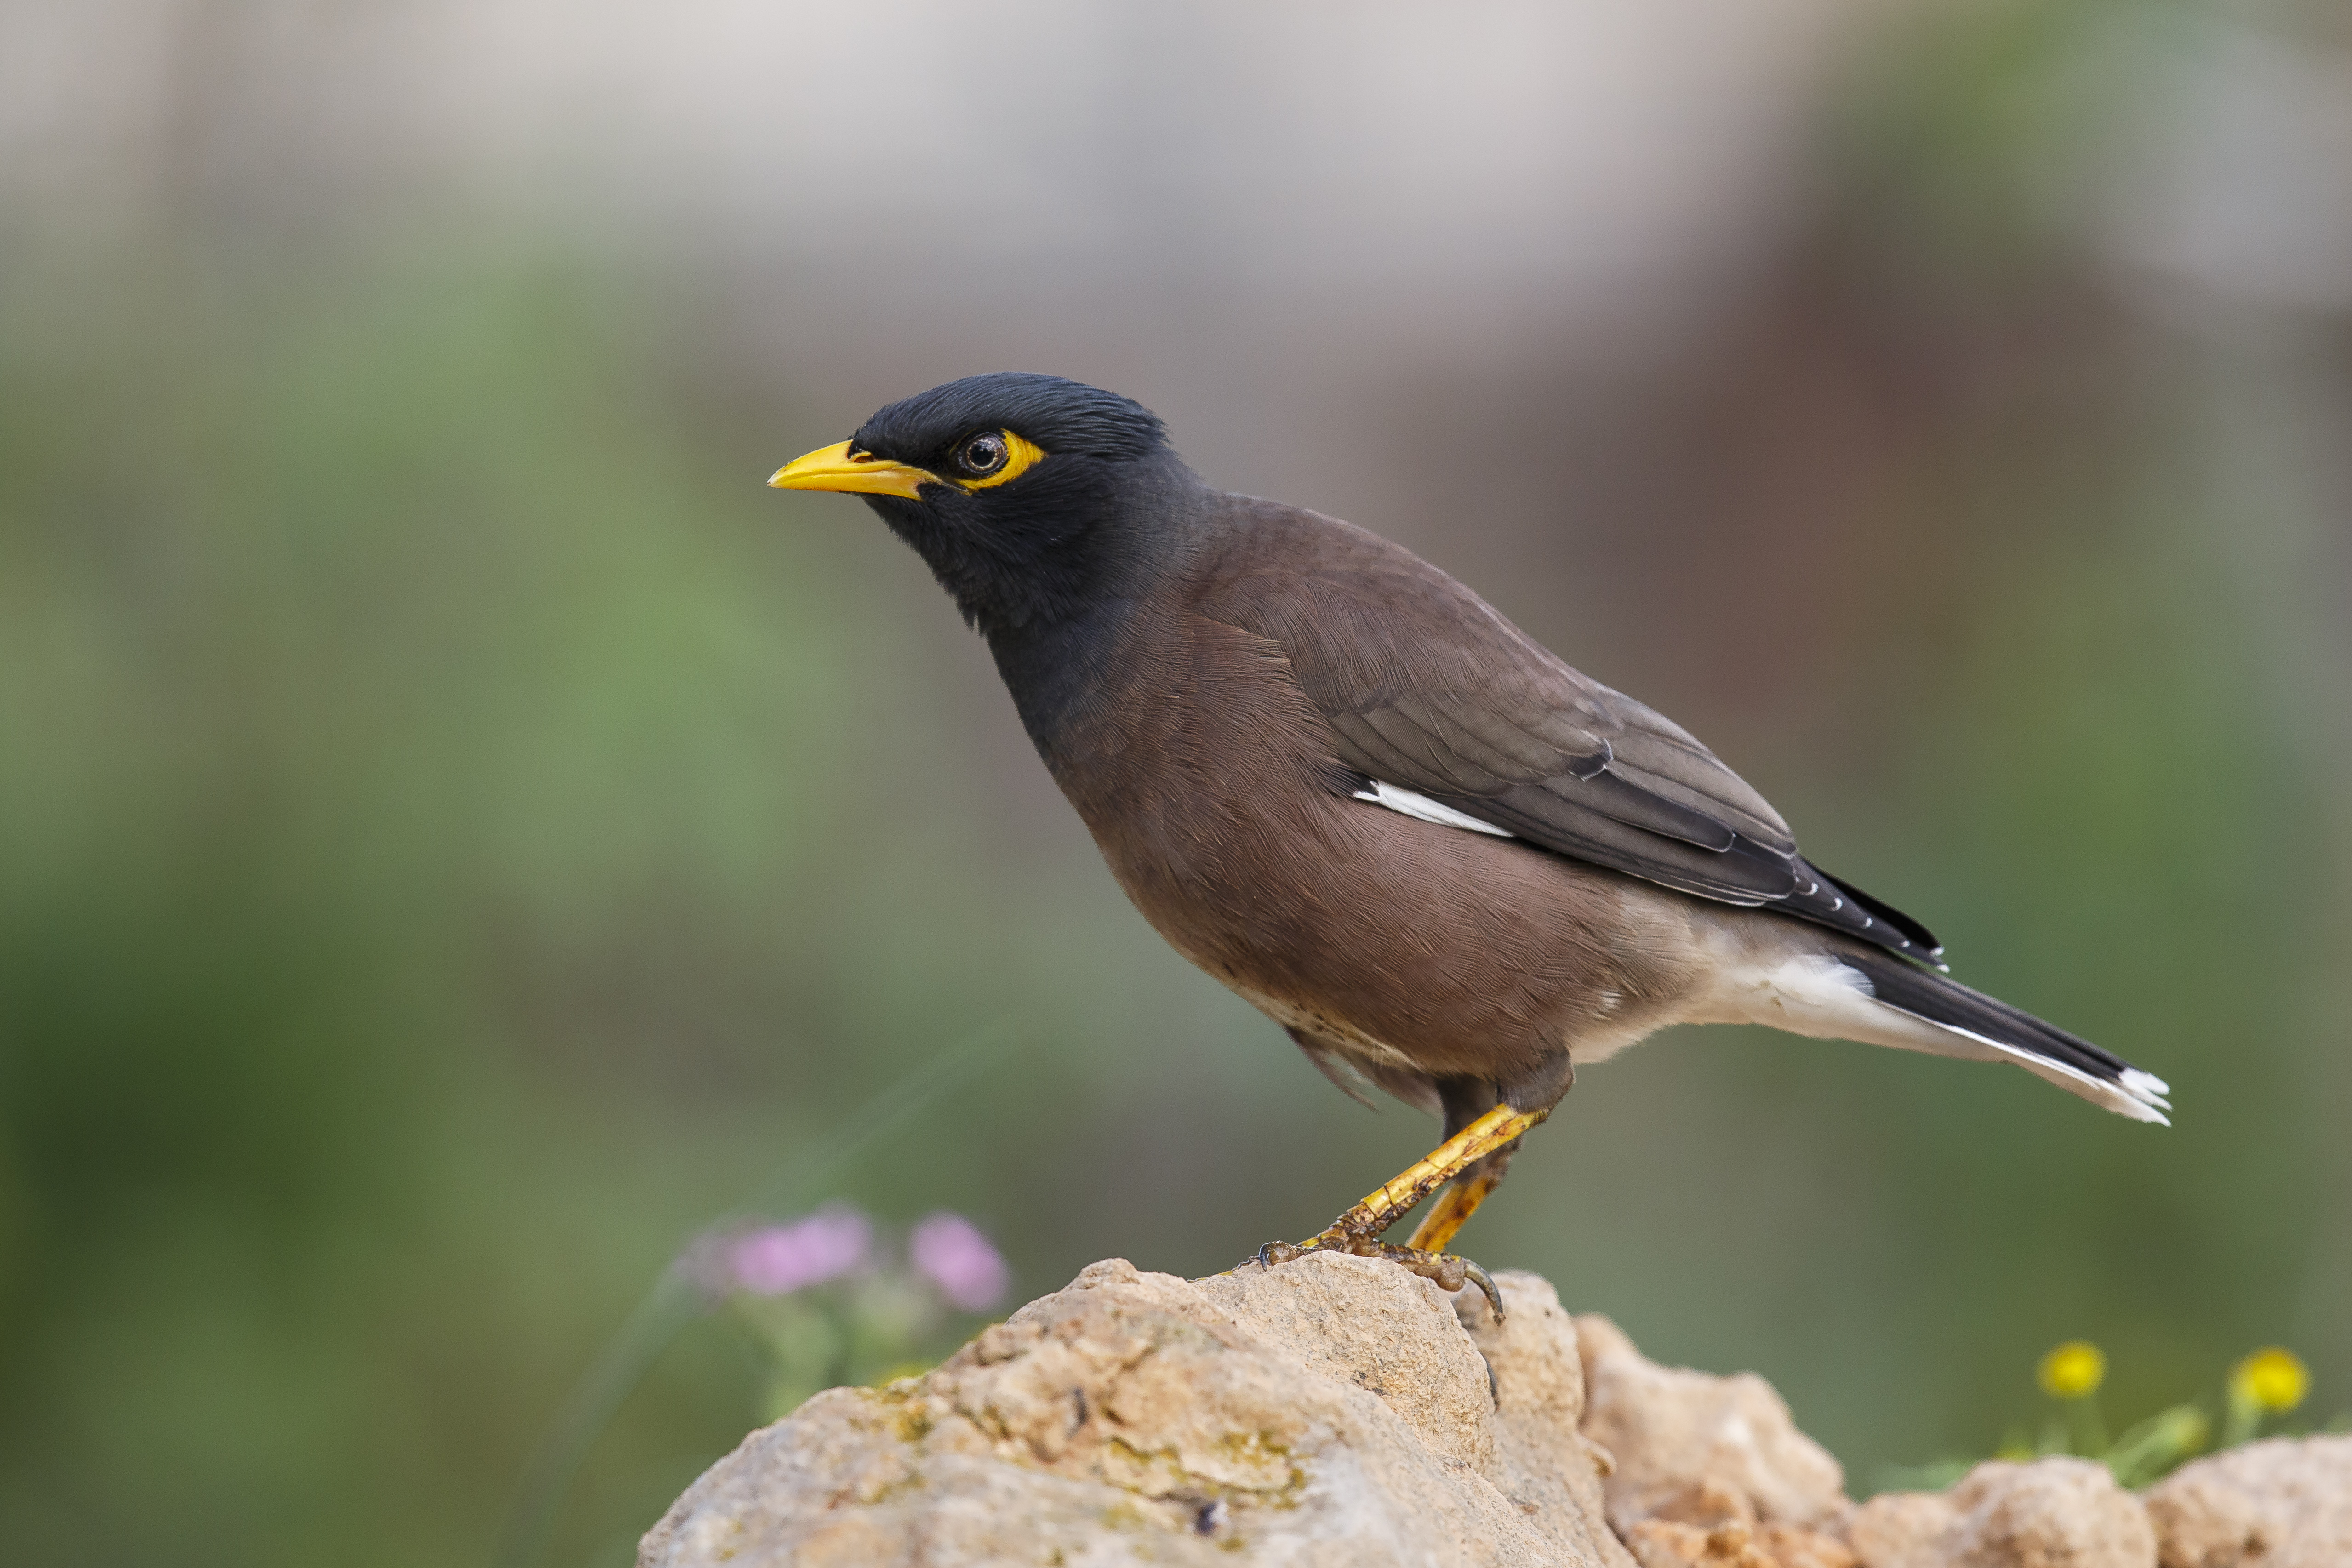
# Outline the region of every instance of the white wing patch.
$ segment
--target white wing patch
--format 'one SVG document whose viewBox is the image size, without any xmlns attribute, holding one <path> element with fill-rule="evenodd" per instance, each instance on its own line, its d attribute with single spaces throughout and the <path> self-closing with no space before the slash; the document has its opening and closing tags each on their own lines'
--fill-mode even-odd
<svg viewBox="0 0 2352 1568">
<path fill-rule="evenodd" d="M 1402 814 L 1431 823 L 1507 838 L 1517 836 L 1504 829 L 1468 815 L 1409 789 L 1375 779 L 1366 789 L 1355 791 L 1352 798 L 1377 804 Z"/>
</svg>

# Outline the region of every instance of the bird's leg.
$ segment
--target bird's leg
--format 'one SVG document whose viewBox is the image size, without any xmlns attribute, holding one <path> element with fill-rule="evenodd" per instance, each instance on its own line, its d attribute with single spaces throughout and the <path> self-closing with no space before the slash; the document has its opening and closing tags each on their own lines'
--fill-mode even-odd
<svg viewBox="0 0 2352 1568">
<path fill-rule="evenodd" d="M 1304 1249 L 1346 1249 L 1346 1242 L 1379 1235 L 1422 1201 L 1433 1190 L 1517 1138 L 1548 1117 L 1549 1107 L 1525 1113 L 1499 1103 L 1351 1207 L 1305 1246 Z"/>
<path fill-rule="evenodd" d="M 1498 1153 L 1465 1172 L 1450 1184 L 1423 1215 L 1406 1244 L 1412 1249 L 1441 1253 L 1491 1192 L 1500 1184 L 1507 1166 L 1507 1153 Z"/>
<path fill-rule="evenodd" d="M 1499 1099 L 1505 1103 L 1555 1105 L 1573 1084 L 1573 1061 L 1564 1051 L 1539 1061 L 1534 1071 L 1507 1084 L 1472 1079 L 1447 1079 L 1435 1082 L 1449 1132 L 1463 1129 Z M 1406 1245 L 1417 1251 L 1442 1253 L 1463 1226 L 1501 1182 L 1518 1146 L 1516 1138 L 1465 1169 L 1424 1212 Z"/>
<path fill-rule="evenodd" d="M 1319 1249 L 1389 1258 L 1453 1291 L 1468 1280 L 1478 1283 L 1501 1316 L 1500 1298 L 1484 1270 L 1464 1260 L 1419 1248 L 1384 1246 L 1378 1236 L 1433 1190 L 1512 1143 L 1549 1115 L 1550 1107 L 1524 1112 L 1498 1103 L 1348 1210 L 1319 1234 L 1303 1243 L 1271 1242 L 1258 1249 L 1257 1261 L 1270 1267 Z"/>
</svg>

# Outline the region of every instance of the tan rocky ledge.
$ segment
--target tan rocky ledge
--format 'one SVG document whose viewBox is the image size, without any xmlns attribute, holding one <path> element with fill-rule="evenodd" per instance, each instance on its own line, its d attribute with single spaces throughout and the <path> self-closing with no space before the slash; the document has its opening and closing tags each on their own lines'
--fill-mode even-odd
<svg viewBox="0 0 2352 1568">
<path fill-rule="evenodd" d="M 1981 1465 L 1950 1490 L 1848 1500 L 1838 1462 L 1798 1429 L 1776 1391 L 1753 1374 L 1723 1377 L 1654 1364 L 1606 1318 L 1570 1315 L 1539 1276 L 1497 1274 L 1508 1314 L 1499 1324 L 1475 1289 L 1456 1298 L 1387 1262 L 1318 1253 L 1286 1265 L 1191 1281 L 1106 1260 L 983 1333 L 934 1371 L 877 1389 L 835 1388 L 751 1437 L 692 1485 L 642 1542 L 640 1568 L 1055 1565 L 1267 1563 L 1313 1568 L 1495 1564 L 1609 1568 L 2338 1568 L 2352 1564 L 2352 1437 L 2262 1442 L 2191 1464 L 2144 1495 L 2122 1490 L 2099 1464 L 2064 1458 Z"/>
</svg>

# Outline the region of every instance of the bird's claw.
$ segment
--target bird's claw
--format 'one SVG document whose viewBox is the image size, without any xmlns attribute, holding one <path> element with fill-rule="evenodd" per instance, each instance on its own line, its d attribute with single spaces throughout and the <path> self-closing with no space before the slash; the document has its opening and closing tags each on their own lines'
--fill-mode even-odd
<svg viewBox="0 0 2352 1568">
<path fill-rule="evenodd" d="M 1477 1263 L 1455 1254 L 1433 1252 L 1407 1247 L 1381 1245 L 1378 1254 L 1433 1281 L 1448 1293 L 1461 1290 L 1466 1283 L 1475 1284 L 1486 1297 L 1497 1322 L 1507 1314 L 1498 1291 L 1488 1272 Z"/>
<path fill-rule="evenodd" d="M 1449 1293 L 1461 1290 L 1466 1283 L 1475 1283 L 1486 1296 L 1498 1322 L 1506 1315 L 1499 1291 L 1486 1270 L 1470 1260 L 1456 1255 L 1381 1243 L 1376 1237 L 1328 1231 L 1304 1243 L 1271 1241 L 1258 1249 L 1254 1260 L 1263 1268 L 1270 1269 L 1316 1251 L 1327 1250 L 1388 1260 L 1434 1283 Z"/>
</svg>

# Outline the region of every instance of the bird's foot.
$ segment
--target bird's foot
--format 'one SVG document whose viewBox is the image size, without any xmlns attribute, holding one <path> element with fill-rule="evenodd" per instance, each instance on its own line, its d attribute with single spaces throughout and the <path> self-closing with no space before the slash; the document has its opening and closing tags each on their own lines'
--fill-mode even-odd
<svg viewBox="0 0 2352 1568">
<path fill-rule="evenodd" d="M 1506 1314 L 1499 1293 L 1487 1271 L 1474 1261 L 1457 1255 L 1384 1243 L 1372 1235 L 1351 1234 L 1334 1228 L 1300 1244 L 1276 1240 L 1261 1246 L 1252 1260 L 1264 1268 L 1272 1268 L 1317 1251 L 1332 1251 L 1386 1260 L 1437 1284 L 1440 1289 L 1453 1293 L 1474 1282 L 1486 1298 L 1498 1322 Z"/>
<path fill-rule="evenodd" d="M 1478 1283 L 1500 1320 L 1504 1307 L 1486 1271 L 1465 1260 L 1438 1250 L 1492 1184 L 1480 1185 L 1464 1205 L 1445 1207 L 1446 1220 L 1426 1233 L 1416 1231 L 1413 1240 L 1434 1245 L 1395 1247 L 1379 1241 L 1381 1233 L 1438 1187 L 1458 1176 L 1483 1159 L 1510 1146 L 1525 1132 L 1546 1118 L 1549 1109 L 1522 1112 L 1499 1104 L 1353 1207 L 1322 1232 L 1304 1243 L 1269 1242 L 1258 1250 L 1255 1260 L 1269 1269 L 1313 1251 L 1328 1250 L 1389 1259 L 1453 1291 L 1467 1281 Z"/>
</svg>

